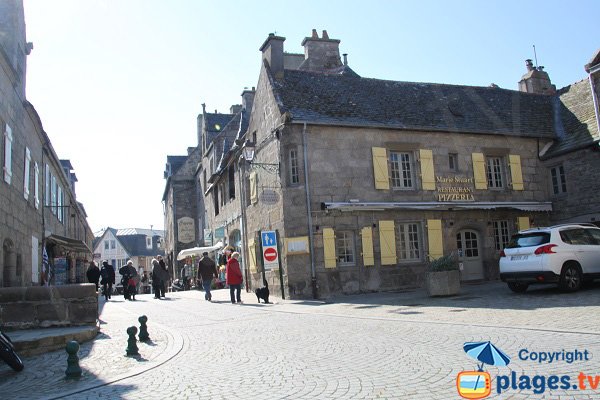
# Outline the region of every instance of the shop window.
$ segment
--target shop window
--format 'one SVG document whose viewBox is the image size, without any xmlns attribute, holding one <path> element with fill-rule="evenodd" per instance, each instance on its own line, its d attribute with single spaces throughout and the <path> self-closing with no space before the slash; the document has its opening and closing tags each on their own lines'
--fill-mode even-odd
<svg viewBox="0 0 600 400">
<path fill-rule="evenodd" d="M 499 251 L 503 250 L 508 245 L 510 237 L 509 232 L 509 225 L 507 220 L 493 221 L 494 236 L 495 244 L 495 250 Z"/>
</svg>

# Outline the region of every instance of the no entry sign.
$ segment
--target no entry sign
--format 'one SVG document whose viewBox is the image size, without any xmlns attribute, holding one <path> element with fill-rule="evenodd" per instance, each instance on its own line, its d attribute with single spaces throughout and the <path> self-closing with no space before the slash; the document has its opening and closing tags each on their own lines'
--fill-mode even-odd
<svg viewBox="0 0 600 400">
<path fill-rule="evenodd" d="M 277 258 L 277 253 L 276 249 L 272 248 L 268 248 L 264 250 L 264 257 L 266 261 L 271 262 L 275 261 Z"/>
</svg>

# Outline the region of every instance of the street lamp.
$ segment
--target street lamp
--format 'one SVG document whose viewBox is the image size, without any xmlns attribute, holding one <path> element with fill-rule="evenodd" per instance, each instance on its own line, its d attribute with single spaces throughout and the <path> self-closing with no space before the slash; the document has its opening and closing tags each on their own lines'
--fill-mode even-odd
<svg viewBox="0 0 600 400">
<path fill-rule="evenodd" d="M 244 159 L 250 164 L 251 168 L 261 168 L 269 173 L 278 174 L 279 170 L 279 163 L 261 163 L 253 162 L 255 154 L 256 144 L 248 139 L 244 143 L 242 148 L 242 152 Z"/>
</svg>

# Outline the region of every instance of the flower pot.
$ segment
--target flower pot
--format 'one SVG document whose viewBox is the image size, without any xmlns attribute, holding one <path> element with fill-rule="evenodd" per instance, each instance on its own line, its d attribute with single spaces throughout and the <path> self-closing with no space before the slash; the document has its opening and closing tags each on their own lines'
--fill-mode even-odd
<svg viewBox="0 0 600 400">
<path fill-rule="evenodd" d="M 430 296 L 446 296 L 455 295 L 460 292 L 460 272 L 457 270 L 452 270 L 448 271 L 428 272 L 426 278 L 427 290 Z"/>
</svg>

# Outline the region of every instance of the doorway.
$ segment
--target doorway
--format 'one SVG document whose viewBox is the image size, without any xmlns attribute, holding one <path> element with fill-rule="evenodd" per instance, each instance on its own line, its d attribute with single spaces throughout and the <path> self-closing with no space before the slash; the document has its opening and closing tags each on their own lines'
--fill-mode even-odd
<svg viewBox="0 0 600 400">
<path fill-rule="evenodd" d="M 483 264 L 481 255 L 479 235 L 476 231 L 470 230 L 460 230 L 456 236 L 459 265 L 462 265 L 461 272 L 461 280 L 465 281 L 478 280 L 484 279 Z"/>
</svg>

